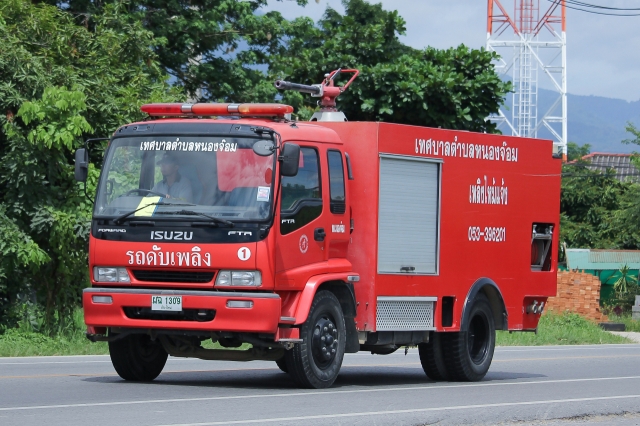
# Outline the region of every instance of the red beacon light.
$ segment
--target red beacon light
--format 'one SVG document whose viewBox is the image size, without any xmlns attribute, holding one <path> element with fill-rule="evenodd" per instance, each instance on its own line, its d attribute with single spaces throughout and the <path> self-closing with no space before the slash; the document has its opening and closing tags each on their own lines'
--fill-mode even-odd
<svg viewBox="0 0 640 426">
<path fill-rule="evenodd" d="M 141 106 L 141 111 L 146 113 L 152 116 L 180 116 L 189 114 L 191 110 L 191 104 L 169 103 L 155 103 L 153 104 L 146 104 Z"/>
<path fill-rule="evenodd" d="M 293 112 L 293 107 L 288 105 L 271 103 L 257 103 L 235 104 L 213 103 L 181 104 L 183 103 L 158 103 L 156 104 L 146 104 L 141 106 L 141 111 L 153 116 L 221 116 L 275 116 L 282 117 Z"/>
</svg>

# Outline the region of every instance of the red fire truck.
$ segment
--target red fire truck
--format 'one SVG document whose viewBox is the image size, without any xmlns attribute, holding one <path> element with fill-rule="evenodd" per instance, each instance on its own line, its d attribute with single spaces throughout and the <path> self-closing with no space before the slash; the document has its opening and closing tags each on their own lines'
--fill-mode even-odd
<svg viewBox="0 0 640 426">
<path fill-rule="evenodd" d="M 356 70 L 338 70 L 328 75 L 322 84 L 309 86 L 277 81 L 279 89 L 299 90 L 320 98 L 320 109 L 308 123 L 290 120 L 291 106 L 279 104 L 149 104 L 142 107 L 150 119 L 120 127 L 110 138 L 96 195 L 89 250 L 91 286 L 83 291 L 83 307 L 90 340 L 107 341 L 115 370 L 124 380 L 147 381 L 159 376 L 169 355 L 214 360 L 272 360 L 301 387 L 324 388 L 336 381 L 345 353 L 389 354 L 401 347 L 417 346 L 424 371 L 433 380 L 476 381 L 482 379 L 490 368 L 495 344 L 495 330 L 535 331 L 547 297 L 555 295 L 561 162 L 549 141 L 376 122 L 349 122 L 335 108 L 335 99 L 357 76 Z M 86 147 L 76 152 L 76 179 L 86 181 L 88 156 Z M 333 83 L 340 71 L 352 77 L 343 87 Z"/>
</svg>

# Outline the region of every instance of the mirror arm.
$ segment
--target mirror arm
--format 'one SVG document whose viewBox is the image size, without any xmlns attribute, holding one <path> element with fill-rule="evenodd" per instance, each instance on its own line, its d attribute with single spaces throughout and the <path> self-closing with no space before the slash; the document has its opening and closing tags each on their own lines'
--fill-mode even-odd
<svg viewBox="0 0 640 426">
<path fill-rule="evenodd" d="M 112 138 L 89 138 L 91 139 L 86 139 L 84 142 L 84 147 L 87 154 L 87 176 L 88 178 L 88 170 L 90 162 L 90 151 L 88 147 L 90 142 L 107 141 L 108 141 Z M 87 192 L 87 179 L 83 182 L 83 191 L 86 198 L 90 201 L 92 205 L 95 204 L 95 200 L 90 197 Z"/>
<path fill-rule="evenodd" d="M 260 136 L 261 136 L 265 133 L 269 134 L 274 140 L 276 144 L 276 150 L 281 148 L 281 142 L 282 138 L 278 132 L 272 129 L 260 126 L 255 127 L 251 128 L 251 130 Z"/>
<path fill-rule="evenodd" d="M 87 184 L 86 179 L 83 183 L 83 189 L 85 197 L 89 200 L 92 205 L 95 204 L 95 200 L 90 197 L 87 192 Z"/>
</svg>

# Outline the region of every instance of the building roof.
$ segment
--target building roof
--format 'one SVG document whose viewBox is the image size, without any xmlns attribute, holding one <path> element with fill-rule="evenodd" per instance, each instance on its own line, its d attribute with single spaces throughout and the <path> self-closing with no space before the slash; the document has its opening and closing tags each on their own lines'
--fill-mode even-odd
<svg viewBox="0 0 640 426">
<path fill-rule="evenodd" d="M 609 169 L 613 168 L 616 173 L 616 178 L 622 181 L 629 179 L 635 181 L 640 181 L 640 170 L 637 169 L 629 159 L 636 154 L 619 154 L 595 152 L 582 157 L 585 167 L 591 170 L 602 172 L 605 172 Z M 569 164 L 576 164 L 578 161 L 573 161 Z"/>
<path fill-rule="evenodd" d="M 566 249 L 567 268 L 570 270 L 617 270 L 626 265 L 631 269 L 640 269 L 640 251 L 634 250 L 606 250 L 584 249 Z"/>
</svg>

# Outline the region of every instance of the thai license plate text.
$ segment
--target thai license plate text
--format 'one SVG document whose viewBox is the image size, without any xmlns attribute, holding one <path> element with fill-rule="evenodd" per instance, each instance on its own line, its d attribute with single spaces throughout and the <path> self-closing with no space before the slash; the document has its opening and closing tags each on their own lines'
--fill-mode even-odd
<svg viewBox="0 0 640 426">
<path fill-rule="evenodd" d="M 152 304 L 151 309 L 154 311 L 182 311 L 182 296 L 152 296 Z"/>
</svg>

